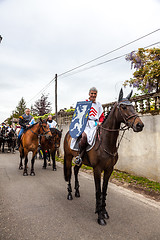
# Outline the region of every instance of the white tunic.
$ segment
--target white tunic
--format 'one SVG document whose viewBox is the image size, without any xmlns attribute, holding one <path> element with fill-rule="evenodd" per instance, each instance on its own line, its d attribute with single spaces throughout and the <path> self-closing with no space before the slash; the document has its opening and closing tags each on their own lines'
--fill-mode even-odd
<svg viewBox="0 0 160 240">
<path fill-rule="evenodd" d="M 47 122 L 49 126 L 49 128 L 55 128 L 57 124 L 57 122 L 53 120 L 52 121 L 52 122 L 47 121 Z"/>
<path fill-rule="evenodd" d="M 102 115 L 103 111 L 102 105 L 98 102 L 95 102 L 94 104 L 93 102 L 90 110 L 89 116 L 84 132 L 86 133 L 87 137 L 87 141 L 90 146 L 91 144 L 92 146 L 93 142 L 95 136 L 97 124 L 98 124 L 100 116 Z M 71 143 L 71 144 L 70 148 L 74 150 L 74 146 L 76 142 L 77 138 L 72 138 Z"/>
<path fill-rule="evenodd" d="M 94 102 L 96 103 L 92 103 L 91 109 L 89 115 L 89 116 L 84 132 L 85 132 L 87 136 L 87 140 L 88 144 L 92 145 L 96 131 L 96 127 L 99 121 L 100 116 L 102 115 L 103 111 L 102 105 L 98 102 Z"/>
</svg>

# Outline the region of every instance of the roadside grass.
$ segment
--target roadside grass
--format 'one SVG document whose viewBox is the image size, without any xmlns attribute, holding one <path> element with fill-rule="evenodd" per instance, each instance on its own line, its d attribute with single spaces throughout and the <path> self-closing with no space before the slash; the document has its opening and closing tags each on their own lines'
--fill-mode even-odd
<svg viewBox="0 0 160 240">
<path fill-rule="evenodd" d="M 133 186 L 145 189 L 145 191 L 152 192 L 154 192 L 160 194 L 160 182 L 158 182 L 152 181 L 146 178 L 137 176 L 131 174 L 125 173 L 127 172 L 122 172 L 118 170 L 114 170 L 110 178 L 110 181 L 113 181 L 114 179 L 123 184 L 126 183 Z M 88 166 L 84 165 L 82 165 L 81 170 L 90 173 L 92 173 L 92 168 Z M 63 159 L 61 158 L 56 157 L 56 161 L 58 161 L 62 163 L 63 165 Z M 72 165 L 73 166 L 74 166 L 73 162 Z"/>
<path fill-rule="evenodd" d="M 152 181 L 144 177 L 141 177 L 126 173 L 127 172 L 122 172 L 118 170 L 114 170 L 111 177 L 111 181 L 113 179 L 115 179 L 121 182 L 122 183 L 126 182 L 127 183 L 131 185 L 132 185 L 143 188 L 148 191 L 155 191 L 155 192 L 160 194 L 160 183 L 158 182 Z"/>
</svg>

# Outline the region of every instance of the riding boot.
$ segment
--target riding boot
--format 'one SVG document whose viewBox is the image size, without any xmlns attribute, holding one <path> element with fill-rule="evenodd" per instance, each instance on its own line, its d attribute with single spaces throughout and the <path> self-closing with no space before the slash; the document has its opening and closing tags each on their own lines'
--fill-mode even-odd
<svg viewBox="0 0 160 240">
<path fill-rule="evenodd" d="M 75 164 L 78 166 L 80 166 L 82 164 L 84 153 L 85 155 L 86 148 L 88 144 L 87 143 L 87 136 L 84 132 L 82 135 L 82 137 L 79 143 L 79 154 L 80 155 L 76 156 Z"/>
</svg>

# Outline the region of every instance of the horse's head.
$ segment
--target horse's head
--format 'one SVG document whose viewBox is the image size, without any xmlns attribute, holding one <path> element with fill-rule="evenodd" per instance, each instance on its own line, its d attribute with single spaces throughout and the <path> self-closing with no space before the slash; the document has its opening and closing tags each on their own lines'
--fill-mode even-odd
<svg viewBox="0 0 160 240">
<path fill-rule="evenodd" d="M 59 130 L 55 128 L 51 128 L 50 131 L 51 129 L 52 136 L 55 146 L 55 148 L 59 148 L 60 147 L 60 143 L 62 134 L 62 129 L 60 132 Z"/>
<path fill-rule="evenodd" d="M 40 123 L 39 121 L 40 129 L 40 133 L 41 135 L 45 135 L 45 136 L 47 139 L 51 137 L 52 137 L 51 130 L 50 132 L 49 126 L 50 125 L 48 125 L 46 120 L 42 120 L 40 117 Z"/>
<path fill-rule="evenodd" d="M 126 126 L 127 126 L 132 128 L 134 132 L 139 132 L 143 130 L 144 125 L 143 123 L 137 114 L 134 108 L 134 107 L 130 101 L 131 96 L 132 94 L 132 90 L 131 93 L 125 98 L 123 98 L 123 91 L 121 88 L 117 105 L 118 111 L 118 117 L 121 123 L 122 122 L 126 124 Z"/>
</svg>

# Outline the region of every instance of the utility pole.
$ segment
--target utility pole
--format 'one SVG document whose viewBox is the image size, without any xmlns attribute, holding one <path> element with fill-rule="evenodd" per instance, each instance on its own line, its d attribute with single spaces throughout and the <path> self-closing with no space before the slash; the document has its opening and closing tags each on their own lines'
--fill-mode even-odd
<svg viewBox="0 0 160 240">
<path fill-rule="evenodd" d="M 58 120 L 57 107 L 57 74 L 55 74 L 55 115 L 57 124 L 58 124 Z"/>
</svg>

